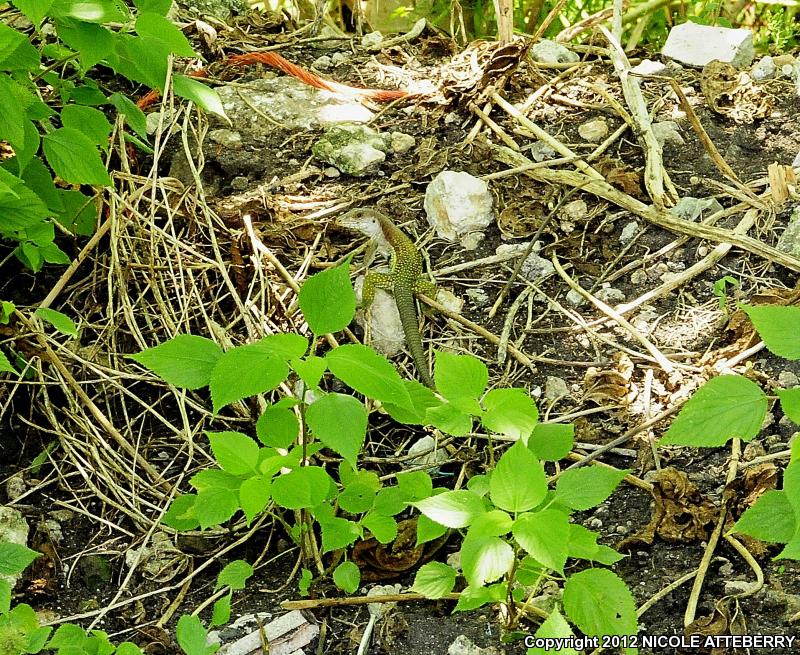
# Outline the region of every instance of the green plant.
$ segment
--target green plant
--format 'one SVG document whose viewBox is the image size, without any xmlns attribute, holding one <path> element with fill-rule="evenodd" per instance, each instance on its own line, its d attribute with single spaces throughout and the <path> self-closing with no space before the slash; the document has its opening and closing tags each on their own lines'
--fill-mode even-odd
<svg viewBox="0 0 800 655">
<path fill-rule="evenodd" d="M 100 65 L 131 81 L 163 91 L 168 79 L 171 56 L 191 57 L 196 56 L 185 36 L 165 16 L 171 4 L 168 0 L 138 0 L 135 12 L 122 3 L 111 0 L 17 0 L 13 3 L 34 25 L 33 44 L 24 33 L 0 23 L 0 141 L 7 141 L 15 154 L 0 164 L 0 238 L 14 243 L 14 255 L 35 272 L 46 263 L 69 264 L 69 257 L 55 244 L 55 220 L 63 231 L 80 236 L 92 235 L 102 203 L 99 189 L 87 194 L 85 188 L 112 186 L 112 180 L 107 170 L 113 126 L 98 107 L 113 106 L 136 134 L 125 134 L 124 139 L 148 151 L 145 117 L 137 105 L 121 92 L 110 93 L 88 75 Z M 171 76 L 174 93 L 191 100 L 210 111 L 225 115 L 215 91 L 184 75 Z M 55 36 L 45 36 L 44 24 L 55 30 Z"/>
<path fill-rule="evenodd" d="M 760 432 L 768 407 L 769 399 L 757 384 L 742 376 L 724 375 L 708 381 L 689 399 L 660 443 L 700 447 L 722 446 L 732 437 L 749 441 Z M 766 491 L 741 517 L 733 527 L 733 532 L 747 534 L 759 540 L 787 544 L 777 558 L 800 559 L 800 440 L 794 437 L 790 462 L 783 474 L 783 489 Z M 740 306 L 749 316 L 768 349 L 774 354 L 789 360 L 800 360 L 800 307 L 771 305 L 755 306 Z M 800 387 L 777 390 L 777 398 L 785 415 L 796 424 L 800 424 Z"/>
<path fill-rule="evenodd" d="M 713 293 L 718 299 L 719 308 L 724 314 L 728 315 L 728 307 L 727 288 L 729 285 L 732 287 L 738 286 L 739 283 L 737 279 L 729 275 L 727 275 L 717 280 L 716 280 L 713 286 Z"/>
<path fill-rule="evenodd" d="M 397 515 L 414 508 L 421 512 L 417 520 L 417 544 L 437 539 L 450 530 L 466 531 L 460 557 L 467 584 L 456 609 L 465 611 L 493 601 L 509 606 L 512 626 L 544 580 L 565 578 L 565 563 L 570 556 L 609 565 L 621 558 L 613 549 L 597 544 L 597 534 L 570 522 L 570 514 L 604 501 L 626 472 L 598 467 L 564 471 L 550 492 L 541 461 L 562 459 L 572 447 L 572 425 L 537 425 L 537 407 L 524 389 L 487 389 L 488 368 L 475 357 L 436 352 L 434 375 L 438 395 L 415 380 L 402 380 L 390 362 L 366 346 L 349 344 L 332 349 L 322 357 L 313 353 L 320 335 L 342 330 L 352 320 L 356 306 L 347 264 L 313 275 L 300 290 L 299 303 L 314 337 L 311 342 L 298 334 L 277 334 L 223 352 L 213 341 L 194 335 L 180 335 L 131 357 L 170 383 L 193 390 L 208 387 L 214 412 L 251 396 L 275 390 L 293 371 L 305 385 L 300 397 L 283 396 L 267 406 L 256 421 L 256 440 L 241 432 L 207 432 L 218 467 L 200 471 L 188 481 L 195 491 L 175 499 L 163 521 L 177 530 L 205 528 L 226 522 L 241 512 L 248 525 L 266 511 L 282 522 L 283 509 L 294 513 L 295 521 L 286 528 L 321 575 L 327 570 L 319 554 L 332 553 L 333 582 L 350 594 L 360 586 L 359 567 L 343 558 L 346 549 L 367 531 L 383 544 L 393 541 L 398 533 Z M 487 475 L 473 475 L 465 489 L 435 488 L 427 471 L 398 472 L 395 485 L 386 486 L 375 472 L 358 468 L 358 459 L 367 434 L 368 414 L 364 402 L 351 395 L 323 391 L 321 384 L 326 371 L 382 407 L 399 423 L 430 425 L 451 436 L 470 434 L 477 420 L 490 438 L 489 451 L 494 459 L 497 437 L 514 441 Z M 635 634 L 636 622 L 633 599 L 623 582 L 607 569 L 581 571 L 565 579 L 564 613 L 586 634 Z M 443 563 L 432 563 L 420 568 L 414 589 L 434 599 L 452 591 L 458 572 Z M 555 609 L 552 621 L 541 627 L 546 634 L 572 635 L 569 625 Z M 315 455 L 325 447 L 342 458 L 334 473 L 316 461 Z M 301 592 L 307 592 L 312 575 L 307 568 L 300 582 Z M 589 610 L 587 597 L 603 609 Z"/>
</svg>

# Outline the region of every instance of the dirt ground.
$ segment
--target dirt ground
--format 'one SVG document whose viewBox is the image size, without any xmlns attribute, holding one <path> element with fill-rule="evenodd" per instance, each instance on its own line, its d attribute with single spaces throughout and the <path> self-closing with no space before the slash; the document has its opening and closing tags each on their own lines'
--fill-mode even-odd
<svg viewBox="0 0 800 655">
<path fill-rule="evenodd" d="M 423 242 L 437 284 L 466 300 L 462 315 L 498 335 L 508 326 L 511 343 L 535 361 L 531 368 L 510 357 L 498 364 L 496 345 L 438 314 L 426 318 L 426 344 L 476 354 L 489 364 L 492 384 L 525 387 L 536 395 L 543 418 L 575 414 L 577 453 L 586 454 L 670 408 L 697 388 L 720 360 L 733 358 L 756 342 L 746 324 L 730 324 L 714 292 L 714 282 L 729 274 L 740 282 L 728 295 L 732 312 L 737 301 L 778 294 L 798 285 L 798 273 L 736 246 L 716 264 L 636 308 L 627 317 L 680 366 L 670 375 L 640 353 L 642 347 L 586 303 L 575 308 L 566 297 L 569 287 L 558 274 L 530 285 L 518 278 L 493 319 L 487 312 L 513 273 L 514 261 L 439 274 L 441 270 L 494 254 L 499 244 L 527 242 L 538 229 L 544 258 L 556 255 L 568 274 L 586 290 L 611 286 L 621 294 L 608 304 L 629 303 L 680 274 L 707 255 L 717 244 L 670 231 L 639 218 L 629 208 L 567 186 L 518 173 L 490 180 L 498 220 L 476 251 L 469 252 L 431 236 L 421 208 L 426 186 L 442 170 L 463 170 L 480 177 L 508 170 L 492 146 L 502 140 L 469 108 L 487 103 L 486 80 L 457 85 L 447 74 L 457 49 L 437 34 L 372 55 L 357 52 L 324 75 L 359 86 L 380 84 L 371 62 L 397 67 L 409 64 L 417 77 L 428 75 L 444 89 L 435 102 L 414 98 L 391 103 L 371 125 L 376 129 L 401 131 L 416 137 L 416 148 L 386 160 L 378 176 L 327 178 L 320 166 L 306 175 L 315 133 L 274 130 L 262 149 L 263 178 L 251 172 L 242 191 L 210 160 L 218 185 L 196 208 L 245 207 L 263 241 L 289 271 L 310 274 L 349 253 L 355 240 L 331 226 L 331 219 L 348 204 L 375 204 Z M 88 627 L 99 608 L 120 602 L 95 626 L 145 645 L 150 655 L 179 652 L 170 637 L 176 617 L 193 610 L 210 595 L 216 574 L 224 563 L 238 557 L 262 563 L 247 591 L 234 596 L 233 617 L 258 611 L 280 616 L 282 600 L 297 598 L 296 555 L 279 526 L 268 524 L 246 540 L 241 524 L 180 541 L 171 576 L 126 576 L 125 552 L 141 541 L 149 525 L 128 508 L 136 497 L 142 517 L 156 517 L 166 501 L 147 484 L 140 489 L 124 468 L 113 474 L 118 487 L 76 465 L 85 456 L 88 469 L 99 454 L 82 449 L 102 431 L 82 420 L 62 379 L 42 363 L 47 386 L 17 387 L 0 426 L 1 481 L 21 472 L 29 492 L 13 505 L 25 514 L 35 533 L 31 544 L 49 554 L 21 582 L 17 601 L 30 603 L 49 620 L 79 615 Z M 698 566 L 713 528 L 728 469 L 730 449 L 659 448 L 657 463 L 650 444 L 669 426 L 669 416 L 600 458 L 659 485 L 656 465 L 695 486 L 676 500 L 675 530 L 644 536 L 657 502 L 646 490 L 623 483 L 607 502 L 577 518 L 627 555 L 613 569 L 629 584 L 638 606 Z M 83 317 L 98 343 L 84 343 L 76 373 L 100 406 L 147 457 L 173 476 L 209 465 L 200 435 L 193 461 L 165 423 L 182 421 L 176 399 L 148 378 L 116 376 L 107 394 L 100 390 L 108 370 L 138 348 L 129 313 L 115 295 L 125 286 L 137 312 L 156 314 L 175 290 L 158 300 L 159 286 L 145 292 L 137 274 L 165 253 L 156 250 L 118 274 L 108 244 L 86 260 L 62 297 L 62 309 Z M 610 62 L 582 52 L 583 63 L 573 68 L 538 66 L 523 56 L 507 75 L 503 70 L 490 80 L 512 104 L 538 93 L 526 112 L 530 120 L 584 157 L 598 146 L 579 135 L 579 127 L 600 118 L 612 133 L 624 120 L 596 88 L 625 105 Z M 764 573 L 764 587 L 748 597 L 735 582 L 754 582 L 754 571 L 724 539 L 713 555 L 695 616 L 708 619 L 694 628 L 702 634 L 800 634 L 800 625 L 788 621 L 800 608 L 800 563 L 772 561 L 776 546 L 752 549 Z M 758 99 L 771 105 L 767 115 L 740 125 L 728 114 L 712 111 L 701 91 L 700 70 L 672 69 L 710 139 L 744 186 L 764 200 L 768 166 L 791 163 L 800 150 L 800 102 L 789 80 L 765 82 Z M 499 616 L 493 607 L 454 616 L 451 601 L 399 605 L 377 629 L 370 653 L 443 655 L 459 633 L 506 654 L 525 652 L 520 642 L 503 644 Z M 681 112 L 677 99 L 663 79 L 646 79 L 641 84 L 656 120 L 677 120 L 684 143 L 664 145 L 664 166 L 679 196 L 714 197 L 727 210 L 715 226 L 732 229 L 754 203 L 722 173 Z M 592 162 L 614 188 L 649 204 L 642 180 L 644 156 L 633 132 L 628 129 Z M 365 606 L 308 611 L 309 619 L 325 625 L 326 642 L 307 646 L 305 652 L 354 653 L 369 616 Z M 239 290 L 255 275 L 241 218 L 235 210 L 214 223 L 219 250 Z M 690 579 L 656 602 L 640 617 L 641 634 L 683 635 L 683 617 L 692 584 Z M 745 447 L 744 461 L 785 451 L 795 429 L 775 407 L 761 434 Z M 771 391 L 782 373 L 800 376 L 800 362 L 786 362 L 762 350 L 735 365 Z M 371 457 L 389 457 L 419 436 L 373 413 Z M 35 304 L 46 294 L 60 270 L 33 278 L 22 270 L 1 289 L 20 305 Z M 780 486 L 781 459 L 740 470 L 735 516 L 745 509 L 738 501 L 759 484 Z M 793 204 L 782 200 L 760 211 L 750 235 L 774 246 Z M 172 229 L 204 253 L 213 251 L 207 228 L 191 217 L 188 204 L 173 206 Z M 479 472 L 486 462 L 481 441 L 464 438 L 444 473 Z M 490 116 L 527 156 L 535 142 L 525 127 L 494 104 Z M 306 67 L 326 51 L 309 44 L 281 50 L 286 58 Z M 234 312 L 234 302 L 213 290 L 205 310 L 221 323 Z M 285 313 L 292 299 L 272 269 L 270 311 Z M 32 459 L 54 438 L 63 441 L 40 470 L 29 470 Z M 190 424 L 210 425 L 201 394 L 188 410 Z M 220 283 L 212 266 L 198 273 L 210 290 Z M 50 511 L 67 510 L 59 520 L 62 535 L 54 537 Z M 441 561 L 459 547 L 453 536 L 436 556 Z M 242 430 L 252 429 L 251 417 L 228 416 Z M 339 596 L 330 584 L 312 589 L 315 596 Z M 213 564 L 189 581 L 185 576 L 210 557 Z M 199 311 L 195 304 L 183 326 L 197 328 Z M 469 289 L 486 291 L 488 306 L 467 295 Z M 384 583 L 412 584 L 413 571 Z M 136 170 L 146 175 L 153 161 L 140 157 Z M 155 166 L 162 176 L 170 169 L 168 155 Z M 567 388 L 566 396 L 548 396 L 548 387 Z M 511 316 L 508 309 L 524 290 L 526 295 Z M 148 404 L 166 417 L 164 424 L 144 407 Z M 273 325 L 291 327 L 291 319 L 278 318 Z M 148 247 L 140 238 L 131 257 Z M 479 61 L 487 65 L 492 55 L 482 51 Z M 397 470 L 375 462 L 380 473 Z M 122 385 L 145 402 L 135 403 Z M 162 205 L 153 214 L 165 221 Z"/>
</svg>

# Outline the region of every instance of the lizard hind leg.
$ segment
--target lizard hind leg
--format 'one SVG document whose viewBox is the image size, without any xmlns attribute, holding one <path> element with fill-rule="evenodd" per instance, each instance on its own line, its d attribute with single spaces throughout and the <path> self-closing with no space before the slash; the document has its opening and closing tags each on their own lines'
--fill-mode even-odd
<svg viewBox="0 0 800 655">
<path fill-rule="evenodd" d="M 364 279 L 361 295 L 361 307 L 364 311 L 364 319 L 365 343 L 371 342 L 371 326 L 372 324 L 370 308 L 374 300 L 377 289 L 383 289 L 391 292 L 393 288 L 394 284 L 393 280 L 390 274 L 377 272 L 368 272 Z"/>
</svg>

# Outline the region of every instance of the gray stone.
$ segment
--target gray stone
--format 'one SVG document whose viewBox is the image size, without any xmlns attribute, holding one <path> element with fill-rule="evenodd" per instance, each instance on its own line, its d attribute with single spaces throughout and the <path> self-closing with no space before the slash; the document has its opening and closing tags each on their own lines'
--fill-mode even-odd
<svg viewBox="0 0 800 655">
<path fill-rule="evenodd" d="M 347 62 L 349 59 L 348 55 L 342 52 L 335 52 L 332 57 L 332 62 L 333 66 L 337 66 Z"/>
<path fill-rule="evenodd" d="M 521 266 L 520 271 L 524 277 L 530 281 L 535 282 L 540 281 L 554 274 L 555 270 L 554 266 L 551 261 L 540 256 L 533 251 L 526 259 Z"/>
<path fill-rule="evenodd" d="M 378 288 L 373 302 L 368 311 L 360 311 L 357 316 L 357 321 L 365 330 L 369 332 L 370 344 L 374 349 L 388 357 L 393 357 L 402 351 L 405 341 L 400 315 L 393 297 L 390 293 Z M 364 278 L 363 275 L 357 278 L 354 285 L 357 299 L 361 302 Z"/>
<path fill-rule="evenodd" d="M 775 75 L 777 69 L 773 59 L 771 56 L 765 56 L 754 65 L 751 71 L 751 76 L 754 80 L 759 81 L 771 78 Z"/>
<path fill-rule="evenodd" d="M 753 35 L 749 29 L 735 29 L 702 25 L 689 22 L 672 27 L 662 51 L 662 55 L 687 65 L 698 67 L 703 67 L 711 61 L 716 60 L 732 64 L 736 68 L 742 68 L 750 65 L 754 58 Z"/>
<path fill-rule="evenodd" d="M 651 125 L 655 138 L 662 147 L 667 143 L 678 145 L 686 144 L 679 130 L 678 124 L 673 121 L 662 121 Z"/>
<path fill-rule="evenodd" d="M 565 380 L 555 376 L 547 376 L 544 389 L 544 399 L 548 401 L 553 402 L 569 395 L 569 389 Z"/>
<path fill-rule="evenodd" d="M 795 157 L 792 163 L 792 167 L 795 168 L 800 168 L 800 151 L 798 151 L 798 153 Z"/>
<path fill-rule="evenodd" d="M 416 143 L 416 138 L 410 135 L 398 131 L 390 133 L 390 145 L 391 151 L 397 154 L 402 154 L 412 149 Z"/>
<path fill-rule="evenodd" d="M 566 302 L 570 305 L 574 307 L 580 306 L 586 302 L 584 297 L 578 292 L 572 289 L 566 293 Z"/>
<path fill-rule="evenodd" d="M 542 141 L 537 141 L 530 147 L 530 153 L 532 157 L 536 162 L 540 162 L 555 158 L 557 153 L 550 145 Z"/>
<path fill-rule="evenodd" d="M 386 153 L 389 149 L 389 139 L 367 126 L 356 124 L 342 124 L 332 126 L 326 129 L 322 137 L 312 147 L 313 154 L 322 161 L 332 165 L 344 173 L 359 177 L 375 172 L 386 157 Z"/>
<path fill-rule="evenodd" d="M 29 527 L 23 515 L 17 510 L 13 508 L 4 506 L 0 506 L 0 542 L 10 543 L 23 546 L 27 546 L 27 542 Z M 22 573 L 13 575 L 0 573 L 0 579 L 6 582 L 13 588 Z"/>
<path fill-rule="evenodd" d="M 714 198 L 703 198 L 701 199 L 688 196 L 680 199 L 676 205 L 669 210 L 671 214 L 682 219 L 692 221 L 696 221 L 703 215 L 707 216 L 723 209 L 720 203 Z"/>
<path fill-rule="evenodd" d="M 449 241 L 460 239 L 463 247 L 476 246 L 476 241 L 463 239 L 473 233 L 482 234 L 483 229 L 494 220 L 493 197 L 486 182 L 465 172 L 443 171 L 427 186 L 424 205 L 429 224 L 435 228 L 437 235 Z"/>
<path fill-rule="evenodd" d="M 595 292 L 595 297 L 607 304 L 611 305 L 624 302 L 625 298 L 624 292 L 614 287 L 609 286 L 607 287 L 602 287 Z"/>
<path fill-rule="evenodd" d="M 377 46 L 382 43 L 384 38 L 380 31 L 374 31 L 364 35 L 361 39 L 361 44 L 363 48 L 369 49 Z"/>
<path fill-rule="evenodd" d="M 579 126 L 578 131 L 579 135 L 585 140 L 589 142 L 594 143 L 601 141 L 609 133 L 608 123 L 602 118 L 596 118 L 598 119 L 591 120 Z"/>
<path fill-rule="evenodd" d="M 462 634 L 457 637 L 450 645 L 447 651 L 447 655 L 502 655 L 495 647 L 482 648 L 476 645 L 466 636 Z"/>
<path fill-rule="evenodd" d="M 578 55 L 561 44 L 547 39 L 542 39 L 531 47 L 530 53 L 534 60 L 538 62 L 551 64 L 558 63 L 576 63 L 581 59 Z"/>
<path fill-rule="evenodd" d="M 657 75 L 664 76 L 669 75 L 670 72 L 668 67 L 664 63 L 655 61 L 648 59 L 644 59 L 636 66 L 631 69 L 631 73 L 642 75 Z"/>
<path fill-rule="evenodd" d="M 793 372 L 788 370 L 784 370 L 779 373 L 778 378 L 778 382 L 781 387 L 785 389 L 794 388 L 800 386 L 800 378 Z"/>
<path fill-rule="evenodd" d="M 784 231 L 777 242 L 776 247 L 780 250 L 796 257 L 800 257 L 800 205 L 794 209 L 794 210 Z"/>
<path fill-rule="evenodd" d="M 627 245 L 632 240 L 639 230 L 639 223 L 635 221 L 631 221 L 623 227 L 620 237 L 620 241 L 623 245 Z"/>
<path fill-rule="evenodd" d="M 321 71 L 325 71 L 329 70 L 333 66 L 333 62 L 331 57 L 327 55 L 323 55 L 315 59 L 312 63 L 312 68 Z"/>
</svg>

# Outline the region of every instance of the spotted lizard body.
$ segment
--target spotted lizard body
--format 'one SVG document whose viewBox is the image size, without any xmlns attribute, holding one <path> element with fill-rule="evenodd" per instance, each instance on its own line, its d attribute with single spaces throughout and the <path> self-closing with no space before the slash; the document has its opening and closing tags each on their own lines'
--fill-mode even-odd
<svg viewBox="0 0 800 655">
<path fill-rule="evenodd" d="M 374 300 L 376 290 L 380 288 L 390 292 L 393 296 L 398 310 L 405 338 L 420 379 L 427 387 L 436 388 L 429 372 L 420 334 L 414 298 L 415 293 L 433 296 L 436 290 L 434 285 L 423 276 L 423 261 L 420 253 L 412 241 L 387 216 L 372 208 L 362 208 L 349 211 L 339 219 L 338 223 L 345 227 L 359 231 L 372 238 L 381 249 L 390 251 L 390 273 L 369 272 L 365 278 L 362 294 L 362 306 L 367 309 Z"/>
</svg>

